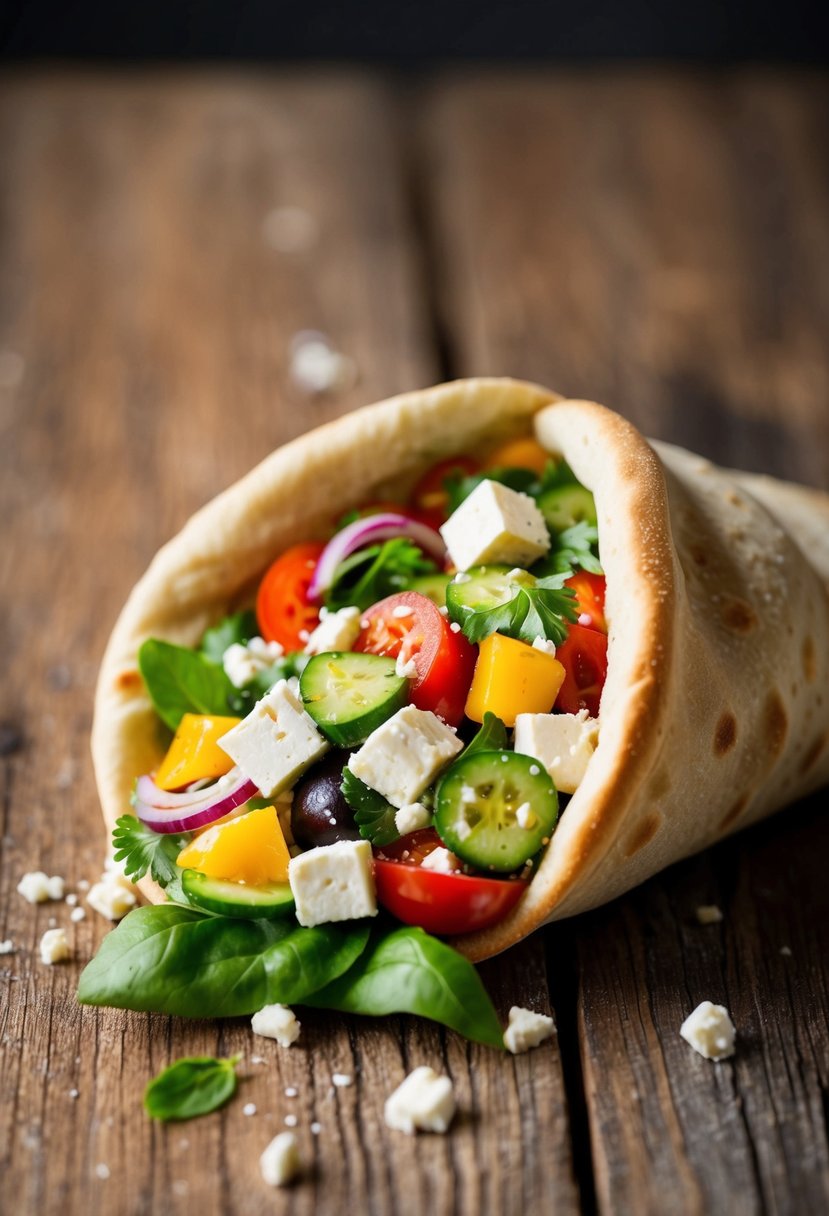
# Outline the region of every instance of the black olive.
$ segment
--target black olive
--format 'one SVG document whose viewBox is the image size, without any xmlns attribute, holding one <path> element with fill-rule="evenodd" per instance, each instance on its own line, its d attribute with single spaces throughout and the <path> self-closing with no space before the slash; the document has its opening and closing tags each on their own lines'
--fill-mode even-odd
<svg viewBox="0 0 829 1216">
<path fill-rule="evenodd" d="M 341 793 L 342 771 L 351 753 L 343 750 L 332 750 L 306 773 L 295 788 L 291 811 L 291 827 L 295 841 L 301 846 L 312 847 L 327 845 L 343 840 L 360 840 L 360 833 L 354 822 L 353 812 Z"/>
</svg>

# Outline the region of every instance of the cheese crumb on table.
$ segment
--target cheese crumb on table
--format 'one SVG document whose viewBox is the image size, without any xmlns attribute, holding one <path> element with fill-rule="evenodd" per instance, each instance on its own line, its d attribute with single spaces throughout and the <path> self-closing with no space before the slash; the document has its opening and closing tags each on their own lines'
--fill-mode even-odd
<svg viewBox="0 0 829 1216">
<path fill-rule="evenodd" d="M 265 1006 L 253 1015 L 251 1022 L 253 1032 L 261 1036 L 275 1039 L 282 1047 L 288 1047 L 296 1041 L 300 1034 L 301 1024 L 291 1009 L 281 1004 L 272 1004 Z"/>
<path fill-rule="evenodd" d="M 708 925 L 722 922 L 723 918 L 723 912 L 715 905 L 701 905 L 696 908 L 695 914 L 697 921 L 700 925 Z"/>
<path fill-rule="evenodd" d="M 347 840 L 313 848 L 290 859 L 288 874 L 290 886 L 296 905 L 296 917 L 300 925 L 307 927 L 321 924 L 376 916 L 378 912 L 373 873 L 372 845 L 366 840 L 355 841 Z"/>
<path fill-rule="evenodd" d="M 65 930 L 61 928 L 48 929 L 43 935 L 39 946 L 41 961 L 50 965 L 67 960 L 72 956 Z"/>
<path fill-rule="evenodd" d="M 526 568 L 549 551 L 550 537 L 543 515 L 531 497 L 486 478 L 472 492 L 439 529 L 453 563 L 461 572 L 478 565 L 496 563 Z"/>
<path fill-rule="evenodd" d="M 442 1133 L 447 1130 L 455 1112 L 455 1101 L 452 1083 L 449 1077 L 437 1074 L 431 1067 L 421 1066 L 412 1071 L 386 1101 L 384 1112 L 385 1122 L 390 1128 L 412 1135 L 418 1130 Z"/>
<path fill-rule="evenodd" d="M 680 1028 L 680 1034 L 691 1047 L 705 1058 L 717 1061 L 725 1059 L 733 1055 L 735 1050 L 735 1028 L 726 1007 L 705 1000 L 685 1020 Z"/>
<path fill-rule="evenodd" d="M 260 1159 L 260 1168 L 264 1181 L 271 1186 L 284 1186 L 296 1178 L 301 1171 L 302 1167 L 296 1136 L 291 1132 L 282 1132 L 273 1139 L 262 1153 Z"/>
<path fill-rule="evenodd" d="M 257 1108 L 255 1104 L 251 1102 L 244 1104 L 242 1114 L 248 1117 L 255 1115 L 257 1112 Z"/>
<path fill-rule="evenodd" d="M 87 904 L 108 919 L 114 921 L 121 920 L 137 903 L 137 896 L 134 888 L 124 876 L 115 869 L 108 868 L 104 871 L 99 882 L 93 885 L 87 895 Z M 71 916 L 77 920 L 82 919 L 73 912 Z"/>
<path fill-rule="evenodd" d="M 329 744 L 318 731 L 312 718 L 306 712 L 298 696 L 286 680 L 280 680 L 254 707 L 246 717 L 218 740 L 219 746 L 257 786 L 263 797 L 269 798 L 293 785 L 306 768 L 328 750 Z"/>
<path fill-rule="evenodd" d="M 332 1074 L 332 1082 L 335 1087 L 340 1088 L 345 1088 L 350 1087 L 353 1083 L 353 1078 L 350 1074 L 337 1073 Z"/>
<path fill-rule="evenodd" d="M 59 876 L 50 877 L 42 871 L 24 873 L 17 886 L 17 891 L 29 902 L 33 904 L 63 899 L 65 882 L 63 878 Z"/>
<path fill-rule="evenodd" d="M 513 1054 L 523 1053 L 537 1046 L 555 1034 L 555 1025 L 552 1017 L 534 1012 L 525 1008 L 513 1006 L 510 1010 L 508 1026 L 503 1036 L 505 1046 Z"/>
<path fill-rule="evenodd" d="M 16 949 L 11 938 L 0 942 L 0 955 L 8 955 L 16 953 Z"/>
<path fill-rule="evenodd" d="M 350 757 L 348 767 L 353 774 L 399 809 L 416 801 L 445 765 L 462 750 L 463 744 L 454 730 L 432 712 L 408 705 L 398 711 L 371 734 L 359 750 Z"/>
</svg>

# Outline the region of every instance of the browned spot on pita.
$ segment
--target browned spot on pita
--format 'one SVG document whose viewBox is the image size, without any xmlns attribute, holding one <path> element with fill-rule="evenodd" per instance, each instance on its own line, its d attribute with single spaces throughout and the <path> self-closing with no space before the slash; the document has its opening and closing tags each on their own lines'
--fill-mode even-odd
<svg viewBox="0 0 829 1216">
<path fill-rule="evenodd" d="M 758 622 L 756 614 L 752 606 L 746 601 L 735 597 L 727 600 L 724 604 L 722 610 L 722 619 L 726 627 L 737 633 L 749 633 L 756 627 Z"/>
<path fill-rule="evenodd" d="M 777 756 L 783 748 L 788 728 L 788 720 L 784 704 L 778 690 L 772 690 L 766 701 L 764 712 L 764 728 L 765 740 L 769 755 L 773 758 Z"/>
<path fill-rule="evenodd" d="M 702 546 L 698 544 L 690 544 L 689 551 L 692 559 L 697 566 L 703 568 L 708 565 L 709 557 L 708 551 Z"/>
<path fill-rule="evenodd" d="M 719 829 L 724 831 L 731 827 L 740 816 L 746 808 L 750 799 L 750 794 L 744 794 L 737 799 L 720 822 Z"/>
<path fill-rule="evenodd" d="M 140 673 L 136 670 L 130 670 L 119 673 L 115 680 L 116 689 L 127 692 L 140 687 L 141 679 Z"/>
<path fill-rule="evenodd" d="M 726 499 L 731 505 L 739 507 L 745 507 L 745 500 L 739 496 L 734 490 L 727 492 Z"/>
<path fill-rule="evenodd" d="M 720 718 L 716 727 L 714 739 L 714 751 L 717 756 L 724 756 L 736 744 L 737 730 L 737 721 L 732 711 L 725 711 Z"/>
<path fill-rule="evenodd" d="M 812 683 L 816 679 L 817 673 L 817 668 L 815 644 L 813 639 L 810 635 L 804 641 L 802 649 L 802 663 L 804 675 L 808 683 Z"/>
<path fill-rule="evenodd" d="M 663 817 L 659 811 L 653 811 L 644 817 L 627 839 L 623 851 L 625 856 L 630 858 L 649 843 L 653 838 L 661 825 Z"/>
<path fill-rule="evenodd" d="M 829 734 L 823 731 L 813 742 L 804 756 L 802 770 L 806 774 L 817 762 L 829 741 Z"/>
</svg>

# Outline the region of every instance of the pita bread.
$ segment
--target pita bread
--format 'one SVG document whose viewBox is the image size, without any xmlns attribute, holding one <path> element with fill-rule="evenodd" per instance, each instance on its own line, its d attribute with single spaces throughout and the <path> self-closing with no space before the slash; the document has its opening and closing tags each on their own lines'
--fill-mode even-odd
<svg viewBox="0 0 829 1216">
<path fill-rule="evenodd" d="M 648 443 L 630 423 L 597 403 L 563 400 L 549 390 L 510 380 L 478 379 L 407 394 L 345 416 L 281 448 L 195 515 L 160 552 L 131 594 L 107 646 L 97 688 L 92 744 L 96 778 L 108 829 L 127 810 L 135 776 L 156 768 L 167 745 L 137 670 L 137 648 L 149 635 L 194 645 L 206 627 L 252 597 L 258 577 L 281 550 L 298 540 L 323 535 L 333 516 L 370 497 L 400 497 L 424 469 L 441 457 L 475 450 L 532 428 L 547 450 L 562 454 L 596 498 L 610 629 L 608 677 L 602 701 L 600 743 L 525 896 L 507 919 L 488 931 L 455 939 L 455 944 L 476 961 L 499 952 L 544 923 L 603 904 L 678 860 L 769 814 L 829 781 L 829 496 L 768 478 L 727 471 L 674 446 Z M 163 895 L 146 879 L 141 887 L 151 900 Z"/>
</svg>

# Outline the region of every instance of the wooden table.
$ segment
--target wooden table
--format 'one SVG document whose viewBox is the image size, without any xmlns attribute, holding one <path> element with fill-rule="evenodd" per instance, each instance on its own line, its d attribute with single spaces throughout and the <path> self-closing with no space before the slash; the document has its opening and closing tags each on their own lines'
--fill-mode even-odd
<svg viewBox="0 0 829 1216">
<path fill-rule="evenodd" d="M 719 460 L 829 487 L 829 86 L 818 76 L 756 72 L 713 75 L 552 70 L 533 76 L 473 74 L 400 85 L 353 74 L 33 74 L 6 77 L 0 97 L 0 490 L 6 527 L 2 561 L 2 894 L 0 932 L 18 951 L 0 959 L 0 1205 L 8 1214 L 51 1214 L 458 1213 L 789 1213 L 806 1216 L 829 1210 L 829 837 L 824 794 L 660 877 L 606 909 L 554 927 L 481 969 L 503 1012 L 513 1003 L 555 1008 L 558 1040 L 529 1055 L 506 1059 L 404 1017 L 379 1023 L 304 1012 L 301 1045 L 288 1051 L 251 1037 L 246 1021 L 195 1023 L 76 1006 L 76 978 L 109 927 L 94 911 L 74 925 L 63 903 L 30 907 L 14 889 L 25 870 L 95 880 L 106 850 L 87 750 L 96 667 L 118 608 L 157 547 L 200 505 L 284 439 L 362 402 L 459 374 L 510 373 L 614 405 L 648 433 L 698 449 Z M 242 1096 L 220 1113 L 186 1125 L 152 1126 L 140 1107 L 145 1081 L 175 1056 L 244 1051 Z M 410 1140 L 383 1127 L 382 1101 L 409 1068 L 425 1061 L 451 1072 L 462 1109 L 451 1134 Z M 349 392 L 309 398 L 289 378 L 291 336 L 306 328 L 323 330 L 360 370 Z M 716 1066 L 695 1055 L 677 1035 L 681 1019 L 704 997 L 727 1004 L 740 1032 L 735 1061 Z M 310 1176 L 289 1193 L 269 1191 L 258 1176 L 257 1155 L 293 1112 Z M 50 968 L 38 961 L 37 942 L 52 918 L 70 928 L 75 960 Z M 720 905 L 723 924 L 700 928 L 693 913 L 700 902 Z M 333 1090 L 332 1071 L 354 1074 L 352 1088 Z M 305 225 L 285 223 L 284 206 L 304 211 Z"/>
</svg>

